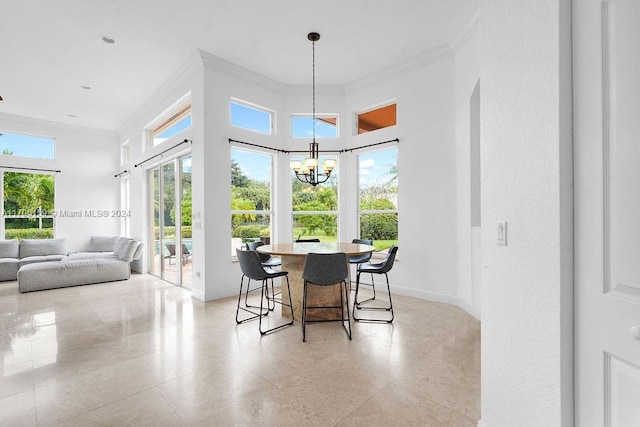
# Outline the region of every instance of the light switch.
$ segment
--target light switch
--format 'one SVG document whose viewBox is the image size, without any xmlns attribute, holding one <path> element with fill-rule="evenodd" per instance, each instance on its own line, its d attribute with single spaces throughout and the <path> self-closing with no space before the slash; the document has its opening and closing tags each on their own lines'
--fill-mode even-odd
<svg viewBox="0 0 640 427">
<path fill-rule="evenodd" d="M 508 222 L 505 221 L 501 222 L 497 222 L 497 245 L 502 246 L 507 246 L 507 223 Z"/>
</svg>

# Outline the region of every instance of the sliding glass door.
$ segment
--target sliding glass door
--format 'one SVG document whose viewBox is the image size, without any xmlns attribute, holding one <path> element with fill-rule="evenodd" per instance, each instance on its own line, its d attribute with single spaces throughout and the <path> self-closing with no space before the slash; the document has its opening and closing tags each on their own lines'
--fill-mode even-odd
<svg viewBox="0 0 640 427">
<path fill-rule="evenodd" d="M 179 286 L 190 288 L 192 283 L 191 209 L 191 156 L 181 157 L 160 165 L 148 172 L 148 179 L 152 218 L 150 232 L 154 246 L 151 256 L 151 273 Z"/>
</svg>

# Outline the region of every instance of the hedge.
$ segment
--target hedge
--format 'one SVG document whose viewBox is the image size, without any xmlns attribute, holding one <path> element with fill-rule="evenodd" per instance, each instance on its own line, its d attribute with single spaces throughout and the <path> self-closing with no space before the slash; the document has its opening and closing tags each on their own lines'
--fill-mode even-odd
<svg viewBox="0 0 640 427">
<path fill-rule="evenodd" d="M 232 230 L 232 237 L 245 239 L 252 238 L 256 238 L 260 236 L 261 231 L 265 228 L 264 225 L 251 225 L 247 226 L 239 226 Z"/>
<path fill-rule="evenodd" d="M 360 216 L 360 235 L 364 238 L 376 240 L 397 240 L 398 236 L 398 218 L 397 214 L 365 214 Z"/>
<path fill-rule="evenodd" d="M 20 240 L 27 239 L 52 239 L 54 236 L 53 229 L 44 229 L 33 228 L 29 229 L 5 229 L 5 239 L 9 240 L 14 239 Z"/>
</svg>

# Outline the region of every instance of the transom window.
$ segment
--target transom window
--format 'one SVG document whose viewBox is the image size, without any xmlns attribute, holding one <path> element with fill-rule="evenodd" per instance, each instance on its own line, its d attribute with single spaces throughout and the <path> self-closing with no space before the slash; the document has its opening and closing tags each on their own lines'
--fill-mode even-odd
<svg viewBox="0 0 640 427">
<path fill-rule="evenodd" d="M 162 143 L 190 127 L 192 123 L 191 106 L 191 102 L 190 99 L 181 104 L 154 124 L 150 130 L 150 138 L 153 146 L 156 146 Z"/>
<path fill-rule="evenodd" d="M 55 142 L 54 138 L 38 136 L 9 132 L 0 129 L 0 151 L 2 155 L 9 156 L 24 157 L 54 160 Z"/>
<path fill-rule="evenodd" d="M 271 110 L 246 102 L 233 99 L 230 104 L 230 120 L 232 126 L 241 128 L 264 134 L 274 134 L 274 117 L 275 113 Z"/>
<path fill-rule="evenodd" d="M 377 251 L 383 250 L 394 244 L 398 245 L 398 187 L 397 148 L 389 149 L 362 154 L 358 156 L 359 198 L 359 210 L 360 238 L 373 240 Z"/>
<path fill-rule="evenodd" d="M 320 115 L 316 114 L 315 127 L 315 134 L 317 138 L 338 138 L 338 115 L 322 114 Z M 292 138 L 313 138 L 313 117 L 310 115 L 291 115 L 291 132 Z"/>
<path fill-rule="evenodd" d="M 396 125 L 396 104 L 394 103 L 385 106 L 365 111 L 358 114 L 356 118 L 357 128 L 357 134 L 361 134 Z"/>
</svg>

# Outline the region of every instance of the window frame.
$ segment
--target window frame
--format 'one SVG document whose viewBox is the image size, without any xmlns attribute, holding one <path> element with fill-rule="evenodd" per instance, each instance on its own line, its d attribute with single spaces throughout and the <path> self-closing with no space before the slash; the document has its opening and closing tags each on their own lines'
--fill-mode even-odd
<svg viewBox="0 0 640 427">
<path fill-rule="evenodd" d="M 234 160 L 233 151 L 236 150 L 268 156 L 270 168 L 269 179 L 269 209 L 253 210 L 235 210 L 230 208 L 230 219 L 232 219 L 234 215 L 241 215 L 245 214 L 250 215 L 261 215 L 269 217 L 269 236 L 270 238 L 274 236 L 274 220 L 275 216 L 274 205 L 275 170 L 276 160 L 276 156 L 272 153 L 265 150 L 255 149 L 249 149 L 232 144 L 230 148 L 230 152 L 229 161 Z M 233 250 L 233 244 L 231 244 L 232 248 L 232 252 L 231 257 L 233 262 L 238 259 Z M 232 193 L 230 203 L 234 199 Z M 232 235 L 228 236 L 233 239 Z M 231 181 L 230 183 L 230 190 L 231 188 Z"/>
<path fill-rule="evenodd" d="M 229 104 L 229 125 L 234 128 L 242 129 L 263 135 L 276 135 L 276 111 L 272 109 L 247 101 L 237 98 L 231 97 Z M 256 111 L 267 115 L 269 119 L 269 132 L 267 133 L 254 129 L 233 124 L 233 103 L 241 107 Z"/>
<path fill-rule="evenodd" d="M 0 151 L 0 155 L 4 157 L 2 158 L 11 157 L 28 159 L 51 160 L 56 160 L 56 138 L 51 136 L 45 135 L 40 135 L 32 133 L 17 131 L 13 131 L 6 129 L 0 129 L 0 135 L 7 134 L 25 137 L 32 138 L 46 139 L 51 141 L 51 148 L 52 156 L 51 158 L 43 157 L 28 156 L 17 154 L 6 155 L 1 153 Z"/>
<path fill-rule="evenodd" d="M 398 204 L 399 184 L 399 174 L 397 166 L 398 162 L 399 148 L 400 147 L 396 146 L 391 148 L 383 148 L 371 149 L 358 154 L 356 159 L 357 163 L 357 228 L 359 238 L 369 238 L 361 236 L 361 219 L 362 215 L 381 214 L 395 214 L 398 218 L 398 230 L 395 231 L 398 233 L 398 242 L 399 240 L 399 208 Z M 396 173 L 395 184 L 396 188 L 395 195 L 396 201 L 394 210 L 388 209 L 362 209 L 362 203 L 361 199 L 362 195 L 361 176 L 361 169 L 360 165 L 362 156 L 367 156 L 373 154 L 373 153 L 395 150 L 395 161 Z M 373 256 L 375 258 L 382 258 L 385 256 L 374 251 Z"/>
<path fill-rule="evenodd" d="M 151 121 L 151 123 L 145 127 L 146 138 L 147 142 L 146 146 L 150 149 L 157 147 L 173 139 L 187 131 L 193 125 L 192 106 L 191 94 L 188 93 Z M 163 132 L 180 122 L 184 117 L 191 117 L 192 121 L 187 128 L 179 131 L 175 134 L 160 142 L 156 143 L 156 137 Z"/>
<path fill-rule="evenodd" d="M 298 179 L 292 169 L 290 171 L 290 198 L 289 203 L 291 226 L 291 231 L 292 241 L 296 241 L 296 237 L 294 232 L 295 216 L 298 215 L 335 215 L 336 219 L 336 239 L 339 240 L 341 223 L 340 198 L 342 192 L 340 186 L 340 157 L 338 153 L 325 155 L 318 159 L 320 165 L 324 159 L 336 159 L 336 167 L 333 169 L 332 174 L 336 181 L 335 186 L 337 190 L 335 210 L 328 210 L 298 211 L 294 210 L 293 200 L 294 194 L 293 183 L 299 180 Z M 304 154 L 291 154 L 289 160 L 290 161 L 304 161 Z M 321 188 L 327 183 L 323 183 L 314 188 Z"/>
<path fill-rule="evenodd" d="M 56 189 L 55 182 L 56 174 L 52 172 L 37 172 L 17 170 L 8 170 L 0 167 L 0 185 L 2 189 L 0 196 L 0 201 L 2 208 L 2 221 L 0 221 L 0 240 L 6 240 L 6 219 L 51 219 L 52 223 L 52 238 L 55 238 L 56 234 L 56 228 L 58 212 L 56 209 Z M 18 173 L 30 175 L 45 175 L 53 177 L 53 210 L 47 214 L 43 214 L 41 210 L 37 213 L 31 214 L 25 214 L 9 215 L 5 210 L 5 194 L 4 190 L 5 178 L 5 173 Z M 65 212 L 64 215 L 75 216 L 79 213 L 75 211 Z"/>
</svg>

